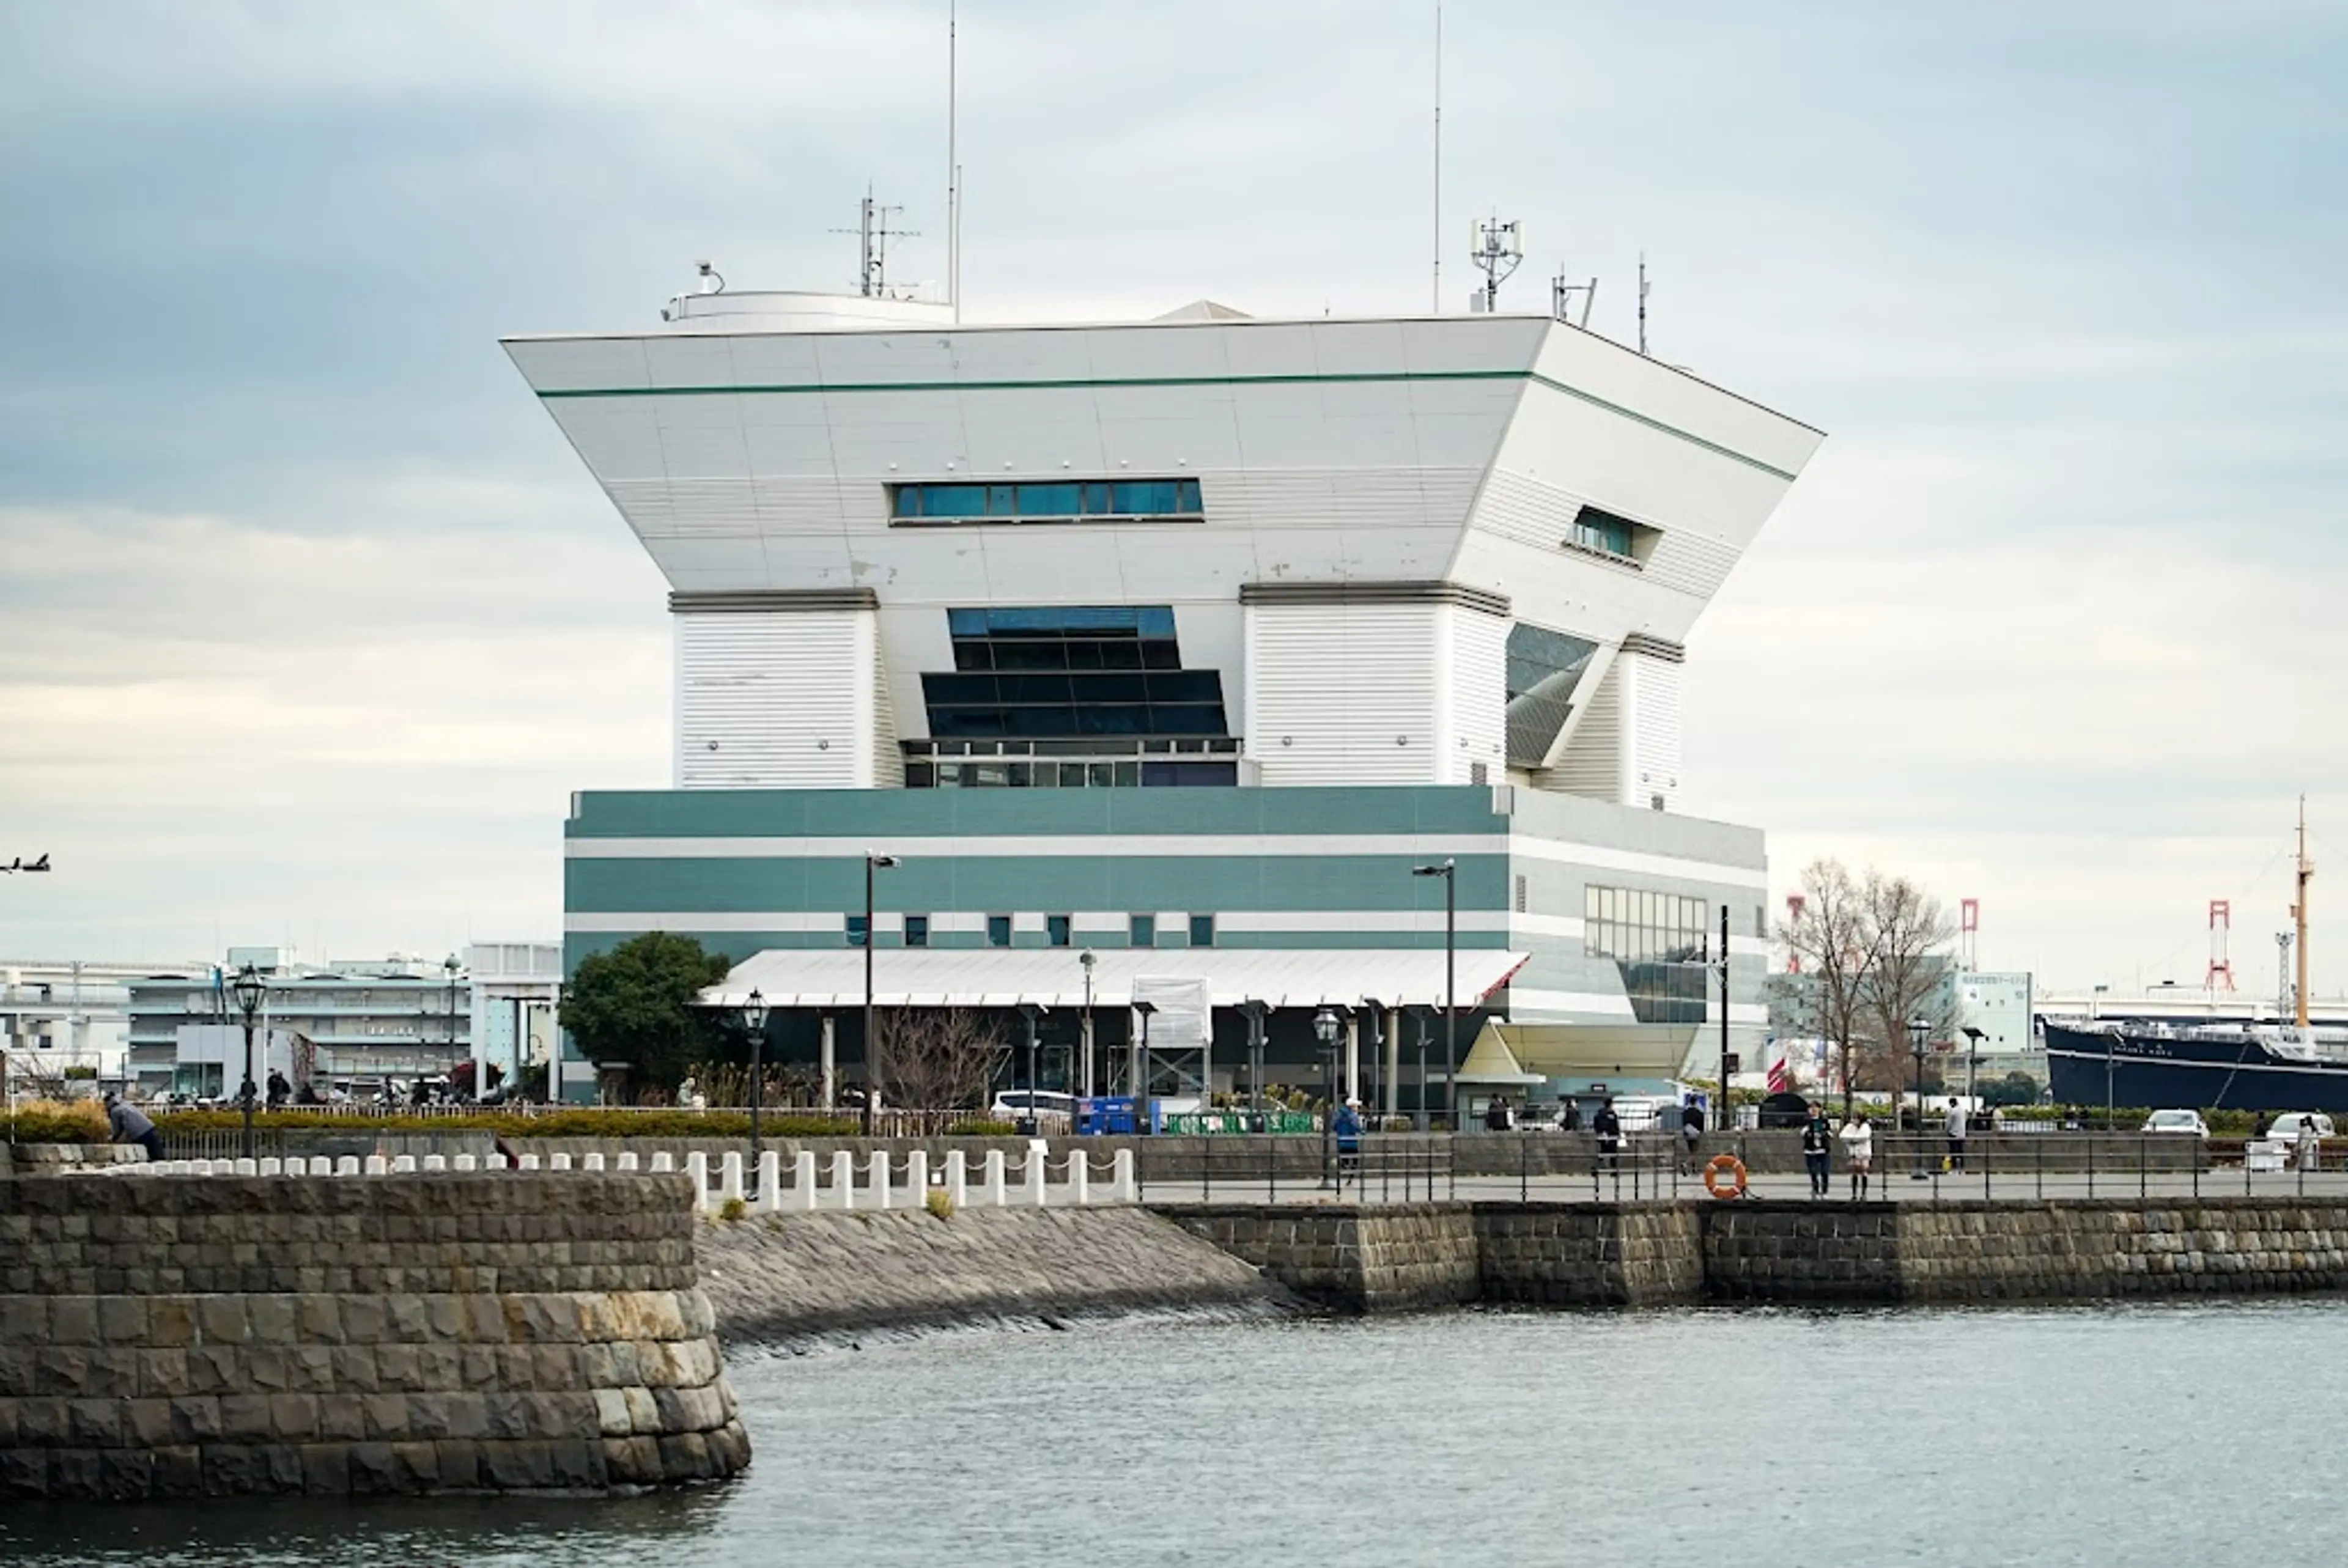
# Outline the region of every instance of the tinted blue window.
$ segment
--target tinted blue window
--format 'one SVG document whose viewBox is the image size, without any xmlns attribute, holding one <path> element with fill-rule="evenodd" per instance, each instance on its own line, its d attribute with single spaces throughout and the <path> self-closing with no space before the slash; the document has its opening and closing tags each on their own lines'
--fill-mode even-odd
<svg viewBox="0 0 2348 1568">
<path fill-rule="evenodd" d="M 1197 479 L 1144 479 L 1107 481 L 1062 481 L 1030 483 L 957 482 L 909 484 L 891 487 L 891 517 L 901 521 L 1075 521 L 1083 518 L 1197 518 L 1203 515 L 1201 485 Z"/>
<path fill-rule="evenodd" d="M 926 948 L 929 944 L 929 917 L 924 915 L 907 915 L 904 919 L 904 945 L 909 948 Z"/>
<path fill-rule="evenodd" d="M 1212 915 L 1194 915 L 1189 917 L 1189 945 L 1194 948 L 1211 948 L 1214 944 L 1214 918 Z"/>
<path fill-rule="evenodd" d="M 1071 917 L 1064 915 L 1046 916 L 1047 942 L 1050 946 L 1061 948 L 1070 947 L 1072 938 L 1072 923 Z"/>
<path fill-rule="evenodd" d="M 1129 946 L 1136 948 L 1153 948 L 1156 942 L 1155 916 L 1137 914 L 1129 917 Z"/>
<path fill-rule="evenodd" d="M 1027 518 L 1064 518 L 1080 515 L 1079 486 L 1072 484 L 1028 484 L 1018 487 L 1018 515 Z"/>
<path fill-rule="evenodd" d="M 992 915 L 987 917 L 987 934 L 989 945 L 999 948 L 1008 948 L 1012 943 L 1012 917 L 1007 915 Z"/>
<path fill-rule="evenodd" d="M 985 516 L 986 507 L 985 488 L 981 486 L 942 485 L 922 487 L 921 515 L 932 518 L 972 518 Z"/>
<path fill-rule="evenodd" d="M 860 948 L 866 945 L 869 936 L 869 929 L 866 917 L 860 915 L 846 916 L 846 936 L 847 945 L 852 948 Z"/>
</svg>

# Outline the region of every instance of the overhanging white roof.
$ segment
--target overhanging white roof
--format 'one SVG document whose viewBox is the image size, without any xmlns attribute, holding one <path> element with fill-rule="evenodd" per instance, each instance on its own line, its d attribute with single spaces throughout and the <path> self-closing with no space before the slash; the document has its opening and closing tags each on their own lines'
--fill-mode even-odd
<svg viewBox="0 0 2348 1568">
<path fill-rule="evenodd" d="M 1388 1007 L 1444 1005 L 1447 957 L 1442 949 L 1097 949 L 1091 994 L 1097 1006 L 1128 1007 L 1137 979 L 1193 979 L 1206 980 L 1214 1007 L 1234 1007 L 1253 999 L 1279 1008 L 1359 1005 L 1369 999 Z M 1010 1007 L 1025 1002 L 1071 1008 L 1084 1004 L 1085 972 L 1076 949 L 910 949 L 881 947 L 873 952 L 873 1003 L 888 1007 Z M 698 994 L 703 1006 L 741 1007 L 755 988 L 768 1007 L 792 1009 L 854 1008 L 865 1001 L 862 948 L 764 950 L 735 966 L 725 981 Z M 1527 961 L 1528 954 L 1464 948 L 1457 952 L 1457 997 L 1460 1006 L 1473 1006 L 1504 984 Z"/>
</svg>

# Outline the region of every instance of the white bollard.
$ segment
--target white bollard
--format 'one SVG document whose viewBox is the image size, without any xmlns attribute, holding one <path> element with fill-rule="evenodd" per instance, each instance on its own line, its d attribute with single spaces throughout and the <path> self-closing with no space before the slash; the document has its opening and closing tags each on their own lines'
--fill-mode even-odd
<svg viewBox="0 0 2348 1568">
<path fill-rule="evenodd" d="M 460 1173 L 470 1173 L 476 1171 L 479 1163 L 478 1157 L 469 1153 L 461 1153 L 452 1157 L 451 1166 L 454 1171 Z"/>
<path fill-rule="evenodd" d="M 343 1155 L 335 1160 L 334 1173 L 339 1175 L 355 1175 L 360 1173 L 361 1166 L 359 1157 L 355 1155 Z"/>
<path fill-rule="evenodd" d="M 517 1169 L 527 1172 L 534 1172 L 541 1169 L 541 1157 L 534 1153 L 519 1155 Z"/>
<path fill-rule="evenodd" d="M 263 1157 L 257 1162 L 257 1174 L 263 1176 L 277 1176 L 283 1173 L 284 1163 L 281 1157 Z"/>
<path fill-rule="evenodd" d="M 963 1151 L 956 1149 L 947 1152 L 944 1163 L 944 1188 L 949 1203 L 957 1210 L 965 1206 L 967 1199 L 967 1157 Z"/>
<path fill-rule="evenodd" d="M 256 1159 L 239 1157 L 233 1163 L 233 1173 L 239 1176 L 252 1176 L 258 1174 L 258 1163 Z"/>
<path fill-rule="evenodd" d="M 907 1206 L 921 1207 L 926 1203 L 929 1182 L 928 1156 L 925 1150 L 912 1150 L 907 1155 Z"/>
<path fill-rule="evenodd" d="M 728 1150 L 722 1154 L 719 1161 L 719 1202 L 740 1202 L 745 1196 L 743 1154 L 738 1151 Z"/>
<path fill-rule="evenodd" d="M 835 1151 L 832 1157 L 831 1187 L 834 1206 L 841 1211 L 853 1210 L 855 1184 L 853 1154 L 848 1150 Z"/>
<path fill-rule="evenodd" d="M 1082 1206 L 1089 1202 L 1089 1180 L 1088 1159 L 1081 1146 L 1072 1143 L 1067 1156 L 1067 1201 L 1072 1205 Z"/>
<path fill-rule="evenodd" d="M 584 1154 L 582 1158 L 582 1168 L 587 1172 L 599 1173 L 606 1171 L 606 1158 L 602 1153 L 592 1152 Z"/>
<path fill-rule="evenodd" d="M 810 1151 L 801 1151 L 794 1155 L 792 1182 L 787 1198 L 778 1192 L 776 1208 L 797 1212 L 812 1212 L 818 1205 L 817 1166 L 816 1155 Z"/>
<path fill-rule="evenodd" d="M 1020 1202 L 1025 1204 L 1040 1208 L 1045 1204 L 1045 1167 L 1047 1146 L 1041 1139 L 1029 1141 L 1025 1160 L 1023 1164 L 1023 1177 Z"/>
<path fill-rule="evenodd" d="M 891 1156 L 884 1150 L 872 1152 L 870 1157 L 870 1183 L 873 1194 L 872 1208 L 885 1210 L 893 1206 L 891 1176 Z"/>
<path fill-rule="evenodd" d="M 389 1173 L 389 1161 L 382 1154 L 372 1154 L 366 1157 L 364 1163 L 364 1173 L 370 1176 L 381 1176 Z"/>
<path fill-rule="evenodd" d="M 212 1173 L 212 1162 L 209 1159 L 200 1159 L 192 1162 L 193 1169 L 191 1173 L 207 1176 Z"/>
<path fill-rule="evenodd" d="M 429 1153 L 423 1156 L 420 1163 L 421 1170 L 426 1173 L 446 1173 L 449 1168 L 448 1155 Z"/>
<path fill-rule="evenodd" d="M 757 1207 L 764 1213 L 781 1212 L 780 1156 L 778 1151 L 764 1150 L 759 1156 L 757 1170 Z"/>
<path fill-rule="evenodd" d="M 417 1158 L 411 1154 L 400 1154 L 393 1158 L 391 1163 L 391 1173 L 396 1174 L 414 1173 L 417 1169 Z"/>
<path fill-rule="evenodd" d="M 1139 1202 L 1134 1150 L 1121 1147 L 1114 1153 L 1111 1163 L 1111 1203 L 1131 1204 Z"/>
<path fill-rule="evenodd" d="M 676 1168 L 675 1158 L 672 1153 L 665 1151 L 653 1153 L 649 1170 L 654 1173 L 665 1173 L 674 1172 Z"/>
<path fill-rule="evenodd" d="M 692 1183 L 694 1194 L 694 1207 L 697 1210 L 706 1210 L 711 1206 L 708 1187 L 707 1154 L 704 1152 L 693 1151 L 686 1155 L 685 1171 Z"/>
<path fill-rule="evenodd" d="M 633 1173 L 639 1171 L 639 1157 L 633 1151 L 621 1153 L 616 1158 L 616 1169 L 621 1172 Z"/>
<path fill-rule="evenodd" d="M 548 1157 L 548 1169 L 555 1171 L 570 1171 L 572 1167 L 572 1158 L 568 1153 L 554 1153 Z"/>
<path fill-rule="evenodd" d="M 980 1201 L 981 1206 L 1002 1207 L 1007 1205 L 1007 1163 L 1004 1152 L 998 1148 L 986 1152 L 983 1168 L 984 1174 Z"/>
</svg>

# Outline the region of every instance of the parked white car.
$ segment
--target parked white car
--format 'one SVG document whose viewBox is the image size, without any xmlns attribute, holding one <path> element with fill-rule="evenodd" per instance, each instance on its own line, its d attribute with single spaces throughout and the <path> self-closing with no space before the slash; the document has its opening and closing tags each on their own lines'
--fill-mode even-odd
<svg viewBox="0 0 2348 1568">
<path fill-rule="evenodd" d="M 2291 1145 L 2297 1143 L 2303 1125 L 2312 1122 L 2318 1140 L 2329 1140 L 2334 1135 L 2333 1121 L 2327 1113 L 2290 1112 L 2277 1116 L 2266 1133 L 2267 1139 Z"/>
<path fill-rule="evenodd" d="M 2167 1133 L 2196 1135 L 2206 1142 L 2210 1135 L 2209 1128 L 2199 1112 L 2188 1109 L 2165 1109 L 2153 1111 L 2139 1130 L 2144 1134 Z"/>
<path fill-rule="evenodd" d="M 1001 1091 L 994 1096 L 990 1113 L 998 1120 L 1015 1120 L 1028 1114 L 1031 1102 L 1034 1113 L 1041 1119 L 1071 1117 L 1076 1107 L 1073 1097 L 1062 1092 L 1045 1091 L 1031 1091 L 1023 1088 Z"/>
</svg>

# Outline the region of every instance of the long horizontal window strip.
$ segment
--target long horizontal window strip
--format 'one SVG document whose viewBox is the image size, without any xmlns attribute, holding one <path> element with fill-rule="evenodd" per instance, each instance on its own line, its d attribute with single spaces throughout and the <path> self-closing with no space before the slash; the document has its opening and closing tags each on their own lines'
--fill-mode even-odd
<svg viewBox="0 0 2348 1568">
<path fill-rule="evenodd" d="M 537 394 L 545 402 L 579 398 L 827 395 L 867 393 L 1032 391 L 1045 389 L 1092 389 L 1126 387 L 1488 381 L 1528 381 L 1788 482 L 1795 473 L 1527 368 L 1475 370 L 1332 373 L 1244 375 L 918 382 L 540 389 Z"/>
<path fill-rule="evenodd" d="M 1056 524 L 1096 522 L 1200 522 L 1204 520 L 1200 482 L 1193 477 L 1163 479 L 1030 482 L 932 482 L 897 484 L 890 488 L 891 522 L 901 526 L 951 526 L 995 523 Z"/>
</svg>

